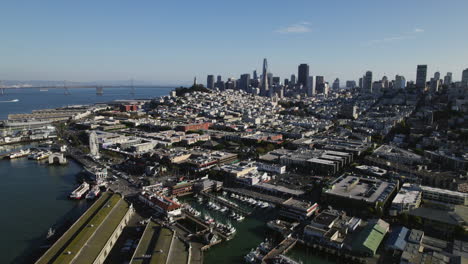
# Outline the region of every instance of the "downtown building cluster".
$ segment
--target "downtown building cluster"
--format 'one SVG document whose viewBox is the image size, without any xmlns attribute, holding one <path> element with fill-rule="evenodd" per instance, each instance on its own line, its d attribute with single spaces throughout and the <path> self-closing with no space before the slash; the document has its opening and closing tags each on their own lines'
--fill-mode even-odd
<svg viewBox="0 0 468 264">
<path fill-rule="evenodd" d="M 381 79 L 376 79 L 371 70 L 366 72 L 357 82 L 354 80 L 347 80 L 344 86 L 340 84 L 340 79 L 336 78 L 331 84 L 325 80 L 325 76 L 311 75 L 309 64 L 300 64 L 298 67 L 298 75 L 293 74 L 289 77 L 282 80 L 268 70 L 268 66 L 267 59 L 264 59 L 262 70 L 260 76 L 255 69 L 252 75 L 246 73 L 241 75 L 239 79 L 233 78 L 228 78 L 225 82 L 219 74 L 215 79 L 215 75 L 208 75 L 206 87 L 209 89 L 218 89 L 222 91 L 227 89 L 242 90 L 246 92 L 262 96 L 276 97 L 310 97 L 319 95 L 328 96 L 331 91 L 336 91 L 340 89 L 358 89 L 361 93 L 374 94 L 383 94 L 386 90 L 399 89 L 412 89 L 429 90 L 436 92 L 444 86 L 451 88 L 452 96 L 462 95 L 464 90 L 468 85 L 468 69 L 463 70 L 461 81 L 455 83 L 452 79 L 453 73 L 448 71 L 442 79 L 441 73 L 437 71 L 432 78 L 428 76 L 428 65 L 418 65 L 415 78 L 415 81 L 407 81 L 405 77 L 397 74 L 393 80 L 384 75 Z"/>
</svg>

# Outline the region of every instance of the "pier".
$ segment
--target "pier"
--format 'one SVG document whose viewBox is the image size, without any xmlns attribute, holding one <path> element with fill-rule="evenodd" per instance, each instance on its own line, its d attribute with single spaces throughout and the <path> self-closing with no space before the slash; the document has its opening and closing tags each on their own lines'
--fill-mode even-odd
<svg viewBox="0 0 468 264">
<path fill-rule="evenodd" d="M 223 190 L 229 192 L 244 196 L 250 197 L 259 200 L 277 205 L 281 204 L 286 200 L 284 199 L 266 194 L 261 193 L 239 188 L 229 188 L 223 187 Z"/>
<path fill-rule="evenodd" d="M 205 229 L 195 234 L 195 235 L 204 233 L 210 231 L 210 227 L 207 225 L 205 223 L 195 216 L 187 212 L 184 212 L 184 215 L 189 219 L 193 221 L 197 224 L 204 227 Z M 214 233 L 219 237 L 226 241 L 231 239 L 232 237 L 226 235 L 220 231 L 216 228 L 213 228 L 213 233 Z M 211 247 L 213 245 L 209 245 L 207 248 Z"/>
<path fill-rule="evenodd" d="M 280 244 L 274 248 L 267 254 L 266 254 L 262 260 L 262 264 L 264 263 L 268 263 L 272 260 L 279 255 L 283 254 L 284 255 L 285 254 L 291 249 L 295 246 L 298 240 L 296 238 L 288 237 L 287 236 Z"/>
<path fill-rule="evenodd" d="M 240 213 L 244 215 L 249 215 L 252 213 L 240 207 L 236 204 L 232 202 L 228 202 L 214 195 L 208 193 L 202 192 L 200 194 L 210 199 L 212 199 L 218 203 L 222 204 L 222 205 L 227 207 L 231 210 L 235 211 L 236 213 Z"/>
</svg>

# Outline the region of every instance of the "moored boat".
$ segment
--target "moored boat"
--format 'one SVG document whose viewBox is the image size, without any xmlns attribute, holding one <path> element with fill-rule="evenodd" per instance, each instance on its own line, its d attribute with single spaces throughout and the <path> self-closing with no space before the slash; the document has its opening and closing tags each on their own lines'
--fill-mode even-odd
<svg viewBox="0 0 468 264">
<path fill-rule="evenodd" d="M 11 159 L 19 158 L 27 156 L 31 153 L 30 149 L 25 149 L 23 150 L 22 148 L 22 150 L 10 154 L 9 157 Z"/>
<path fill-rule="evenodd" d="M 82 184 L 73 191 L 71 193 L 69 197 L 72 199 L 81 199 L 84 194 L 89 190 L 89 184 L 85 182 L 82 183 Z"/>
<path fill-rule="evenodd" d="M 89 200 L 94 199 L 99 196 L 100 192 L 100 190 L 99 186 L 95 185 L 96 186 L 93 186 L 86 196 L 85 198 Z"/>
</svg>

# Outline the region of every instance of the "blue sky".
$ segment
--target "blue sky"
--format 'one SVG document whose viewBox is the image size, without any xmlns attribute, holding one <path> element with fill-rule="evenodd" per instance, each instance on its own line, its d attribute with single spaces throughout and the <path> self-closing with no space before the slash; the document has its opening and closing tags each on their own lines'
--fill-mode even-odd
<svg viewBox="0 0 468 264">
<path fill-rule="evenodd" d="M 268 59 L 271 72 L 283 78 L 297 72 L 297 66 L 301 63 L 309 63 L 311 75 L 324 75 L 329 82 L 338 77 L 343 81 L 350 79 L 357 80 L 367 70 L 372 70 L 375 77 L 381 78 L 385 74 L 391 78 L 401 73 L 409 80 L 415 79 L 416 64 L 429 64 L 429 76 L 439 70 L 444 76 L 447 71 L 453 72 L 455 81 L 460 79 L 462 70 L 468 67 L 468 1 L 464 0 L 398 0 L 386 1 L 364 0 L 339 0 L 316 1 L 309 0 L 269 1 L 202 1 L 121 0 L 101 1 L 39 1 L 5 0 L 0 2 L 0 79 L 19 80 L 59 80 L 82 81 L 133 79 L 162 84 L 177 84 L 190 83 L 195 75 L 204 83 L 208 74 L 212 74 L 238 78 L 241 73 L 250 73 L 255 69 L 261 70 L 261 64 L 264 57 Z"/>
</svg>

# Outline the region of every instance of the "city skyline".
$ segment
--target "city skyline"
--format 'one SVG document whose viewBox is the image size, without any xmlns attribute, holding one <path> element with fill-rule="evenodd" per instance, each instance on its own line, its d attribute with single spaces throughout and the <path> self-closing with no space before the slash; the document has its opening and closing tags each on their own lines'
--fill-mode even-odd
<svg viewBox="0 0 468 264">
<path fill-rule="evenodd" d="M 423 6 L 419 1 L 394 1 L 390 3 L 377 3 L 366 1 L 360 4 L 343 2 L 311 3 L 307 1 L 298 1 L 293 5 L 284 5 L 243 2 L 225 3 L 219 7 L 210 1 L 202 3 L 187 3 L 181 8 L 178 4 L 142 2 L 138 5 L 82 2 L 72 4 L 60 3 L 38 3 L 30 1 L 26 10 L 23 4 L 13 3 L 3 4 L 2 9 L 6 11 L 0 20 L 6 27 L 2 29 L 0 76 L 0 80 L 65 80 L 74 81 L 127 80 L 132 78 L 157 84 L 190 84 L 195 76 L 201 80 L 212 74 L 238 78 L 242 74 L 261 71 L 263 57 L 269 60 L 269 71 L 283 80 L 296 73 L 298 64 L 307 63 L 310 68 L 310 76 L 324 76 L 330 83 L 336 78 L 343 80 L 357 80 L 369 69 L 375 77 L 402 75 L 408 80 L 416 80 L 416 65 L 428 64 L 428 77 L 438 70 L 444 76 L 446 72 L 452 72 L 454 81 L 460 80 L 463 69 L 467 68 L 468 55 L 464 50 L 468 43 L 468 39 L 463 32 L 468 19 L 462 14 L 468 5 L 465 1 L 450 1 L 451 14 L 443 19 L 432 19 L 441 16 L 439 1 L 425 1 Z M 385 14 L 390 17 L 395 13 L 399 14 L 399 20 L 386 19 Z"/>
</svg>

